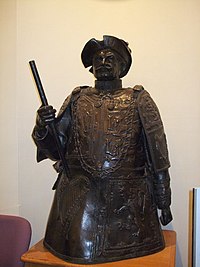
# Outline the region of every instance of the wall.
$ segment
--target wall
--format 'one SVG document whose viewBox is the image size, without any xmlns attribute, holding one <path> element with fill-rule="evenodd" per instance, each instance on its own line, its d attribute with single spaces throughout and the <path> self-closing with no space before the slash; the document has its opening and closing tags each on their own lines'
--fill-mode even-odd
<svg viewBox="0 0 200 267">
<path fill-rule="evenodd" d="M 88 40 L 93 37 L 101 39 L 103 34 L 108 34 L 123 38 L 128 41 L 133 52 L 134 62 L 128 74 L 123 80 L 124 86 L 130 86 L 141 83 L 152 95 L 160 110 L 164 123 L 169 146 L 171 165 L 170 173 L 172 181 L 173 198 L 172 209 L 175 220 L 166 228 L 173 229 L 177 232 L 177 267 L 183 267 L 190 266 L 191 248 L 191 205 L 190 192 L 193 187 L 200 185 L 199 179 L 200 167 L 199 161 L 200 155 L 200 144 L 199 139 L 200 125 L 199 121 L 200 113 L 199 101 L 200 97 L 200 38 L 199 34 L 200 28 L 200 2 L 196 0 L 106 0 L 55 0 L 9 0 L 0 2 L 9 11 L 3 18 L 5 22 L 1 27 L 5 39 L 11 30 L 11 40 L 5 40 L 6 45 L 10 46 L 11 53 L 4 53 L 3 57 L 5 76 L 2 84 L 1 99 L 12 99 L 1 106 L 2 110 L 0 117 L 5 129 L 1 134 L 2 153 L 1 158 L 4 167 L 2 177 L 7 177 L 0 188 L 0 196 L 4 196 L 1 202 L 1 208 L 9 212 L 9 206 L 16 204 L 20 206 L 19 214 L 26 217 L 32 222 L 33 233 L 32 244 L 43 237 L 46 223 L 53 195 L 51 188 L 56 176 L 49 160 L 37 164 L 35 158 L 35 147 L 31 139 L 31 133 L 35 119 L 35 113 L 40 104 L 27 61 L 34 59 L 38 66 L 50 103 L 58 109 L 67 95 L 78 85 L 93 84 L 93 77 L 82 65 L 80 58 L 81 49 Z M 13 60 L 17 54 L 16 63 L 16 82 Z M 4 111 L 9 105 L 9 112 Z M 19 196 L 16 190 L 19 186 Z M 14 3 L 17 7 L 14 12 Z M 15 204 L 8 204 L 10 201 Z"/>
<path fill-rule="evenodd" d="M 0 31 L 1 35 L 0 48 L 0 110 L 0 149 L 1 153 L 0 160 L 0 213 L 8 213 L 19 214 L 18 188 L 18 151 L 17 130 L 16 107 L 16 95 L 17 91 L 16 78 L 16 1 L 12 0 L 10 1 L 0 1 Z"/>
</svg>

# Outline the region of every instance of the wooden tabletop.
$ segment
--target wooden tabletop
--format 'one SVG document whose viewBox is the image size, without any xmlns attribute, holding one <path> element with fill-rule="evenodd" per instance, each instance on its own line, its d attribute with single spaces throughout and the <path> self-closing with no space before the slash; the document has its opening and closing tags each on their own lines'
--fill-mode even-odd
<svg viewBox="0 0 200 267">
<path fill-rule="evenodd" d="M 29 251 L 22 255 L 21 260 L 25 262 L 25 267 L 54 267 L 52 266 L 59 267 L 100 267 L 175 267 L 176 241 L 176 233 L 173 231 L 165 230 L 163 231 L 166 245 L 165 249 L 160 252 L 146 256 L 142 257 L 136 258 L 120 261 L 108 263 L 98 264 L 93 264 L 87 265 L 83 264 L 79 265 L 80 264 L 74 264 L 66 262 L 50 253 L 43 245 L 43 240 L 34 245 Z"/>
</svg>

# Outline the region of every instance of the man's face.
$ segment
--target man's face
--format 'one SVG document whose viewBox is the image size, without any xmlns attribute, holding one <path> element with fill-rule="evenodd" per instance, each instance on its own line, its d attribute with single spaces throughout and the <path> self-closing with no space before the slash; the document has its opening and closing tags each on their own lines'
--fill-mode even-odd
<svg viewBox="0 0 200 267">
<path fill-rule="evenodd" d="M 106 49 L 104 50 L 99 51 L 94 55 L 93 60 L 93 73 L 96 79 L 104 81 L 109 80 L 119 79 L 119 75 L 120 69 L 119 61 L 116 55 L 113 51 Z"/>
</svg>

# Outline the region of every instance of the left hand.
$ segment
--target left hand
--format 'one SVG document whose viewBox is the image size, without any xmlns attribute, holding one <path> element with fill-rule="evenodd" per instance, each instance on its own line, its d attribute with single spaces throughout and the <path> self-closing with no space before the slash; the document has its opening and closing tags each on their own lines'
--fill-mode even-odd
<svg viewBox="0 0 200 267">
<path fill-rule="evenodd" d="M 169 207 L 162 209 L 161 212 L 160 220 L 163 226 L 164 224 L 164 226 L 171 222 L 173 218 L 171 212 L 170 207 Z"/>
</svg>

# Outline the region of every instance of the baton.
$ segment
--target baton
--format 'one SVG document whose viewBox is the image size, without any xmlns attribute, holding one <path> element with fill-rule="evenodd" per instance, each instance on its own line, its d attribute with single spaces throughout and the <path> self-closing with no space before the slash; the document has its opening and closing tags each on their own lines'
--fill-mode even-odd
<svg viewBox="0 0 200 267">
<path fill-rule="evenodd" d="M 69 177 L 69 170 L 68 165 L 66 160 L 61 142 L 59 138 L 57 130 L 53 121 L 49 126 L 52 132 L 56 145 L 59 156 L 63 166 L 63 169 L 66 175 L 66 178 Z M 36 65 L 34 60 L 30 61 L 29 60 L 29 64 L 35 81 L 37 87 L 41 102 L 42 102 L 42 106 L 44 106 L 48 105 L 48 101 L 45 94 L 37 69 Z M 55 189 L 57 184 L 58 180 L 54 183 L 53 189 Z"/>
</svg>

